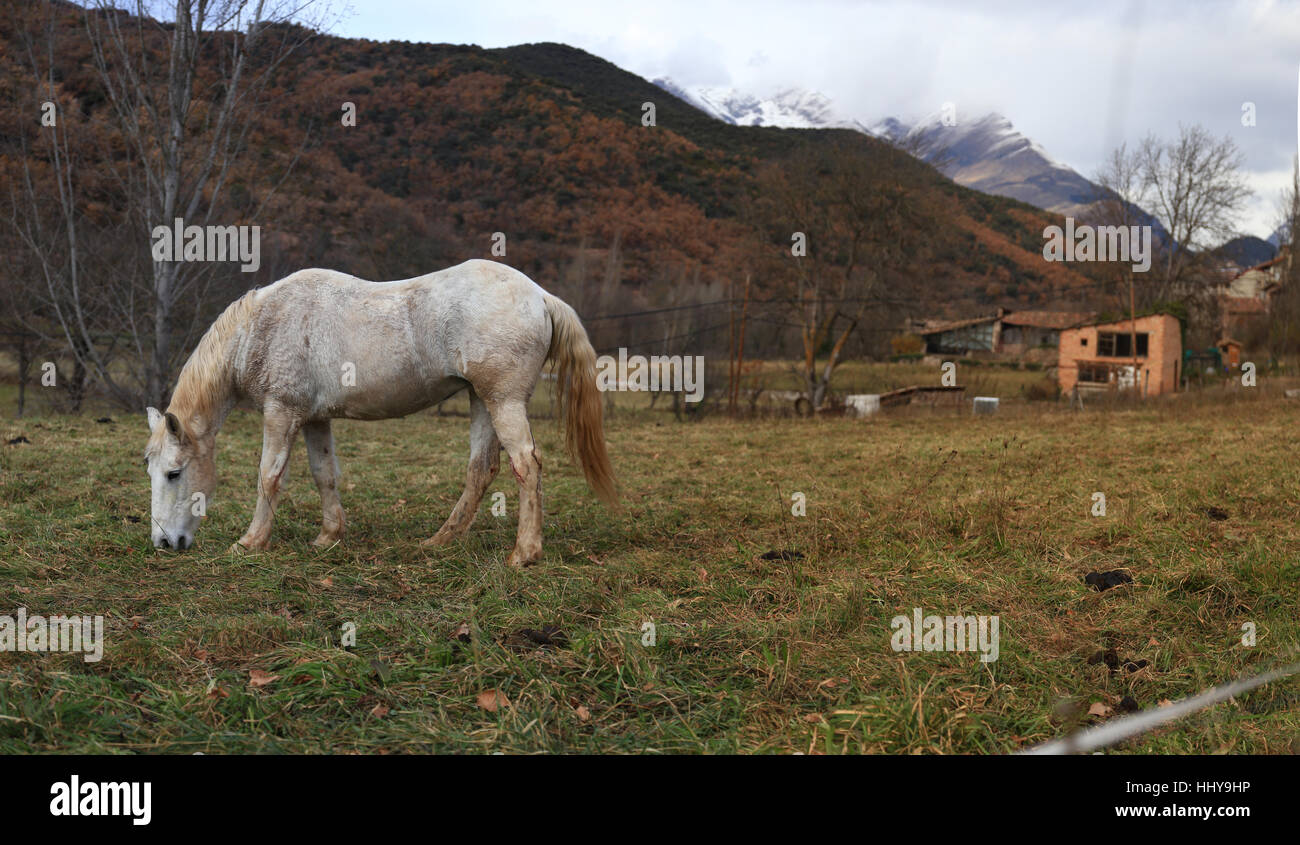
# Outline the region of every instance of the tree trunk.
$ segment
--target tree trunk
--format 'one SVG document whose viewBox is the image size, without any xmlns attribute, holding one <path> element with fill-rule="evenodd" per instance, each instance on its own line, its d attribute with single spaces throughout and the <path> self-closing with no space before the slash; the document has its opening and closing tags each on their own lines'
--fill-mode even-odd
<svg viewBox="0 0 1300 845">
<path fill-rule="evenodd" d="M 153 345 L 147 380 L 149 405 L 160 408 L 166 408 L 170 384 L 171 327 L 171 292 L 176 270 L 175 263 L 159 262 L 154 265 L 155 289 L 155 304 Z"/>
<path fill-rule="evenodd" d="M 29 345 L 29 337 L 20 329 L 18 347 L 18 386 L 17 417 L 22 418 L 25 411 L 26 390 L 29 379 L 31 360 L 31 351 Z"/>
</svg>

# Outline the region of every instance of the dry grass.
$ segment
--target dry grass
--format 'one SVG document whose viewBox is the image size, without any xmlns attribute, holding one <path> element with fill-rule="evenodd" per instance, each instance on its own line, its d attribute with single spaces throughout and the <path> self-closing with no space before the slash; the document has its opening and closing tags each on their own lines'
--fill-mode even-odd
<svg viewBox="0 0 1300 845">
<path fill-rule="evenodd" d="M 422 550 L 459 495 L 467 450 L 467 419 L 428 414 L 382 423 L 335 423 L 351 532 L 339 547 L 314 550 L 320 510 L 299 447 L 269 553 L 241 558 L 226 551 L 251 517 L 261 418 L 237 411 L 220 438 L 220 484 L 196 550 L 178 555 L 148 549 L 148 485 L 139 458 L 145 432 L 142 418 L 45 417 L 0 423 L 5 441 L 23 434 L 31 443 L 0 447 L 0 610 L 103 614 L 107 629 L 105 658 L 92 665 L 73 655 L 0 654 L 0 751 L 327 752 L 1006 752 L 1062 734 L 1096 701 L 1115 708 L 1125 695 L 1145 708 L 1278 663 L 1296 650 L 1300 471 L 1289 450 L 1300 407 L 1261 389 L 1070 414 L 1054 404 L 1011 404 L 995 419 L 943 411 L 904 412 L 867 421 L 841 419 L 674 422 L 670 414 L 625 399 L 607 432 L 627 507 L 615 515 L 601 508 L 564 460 L 553 421 L 535 424 L 546 466 L 547 550 L 541 565 L 508 572 L 516 495 L 508 472 L 493 484 L 511 503 L 509 519 L 495 518 L 486 501 L 468 541 L 439 550 Z M 1300 752 L 1300 688 L 1293 677 L 1122 746 L 1131 752 Z M 969 653 L 894 653 L 889 620 L 915 607 L 937 614 L 999 614 L 1002 657 L 987 665 Z M 1134 582 L 1099 594 L 1082 582 L 1090 570 L 1129 571 Z M 1087 661 L 1109 648 L 1150 665 L 1131 673 Z M 557 625 L 566 639 L 541 648 L 514 632 Z M 491 689 L 510 702 L 491 713 L 477 701 Z M 1093 492 L 1107 494 L 1107 517 L 1090 516 Z M 1257 624 L 1258 645 L 1241 646 L 1242 623 Z M 356 647 L 339 646 L 344 623 L 356 625 Z M 802 560 L 764 560 L 768 550 L 798 551 Z M 807 516 L 790 514 L 795 491 L 807 496 Z M 279 677 L 263 687 L 249 685 L 252 669 Z M 640 644 L 646 621 L 657 626 L 657 646 Z"/>
</svg>

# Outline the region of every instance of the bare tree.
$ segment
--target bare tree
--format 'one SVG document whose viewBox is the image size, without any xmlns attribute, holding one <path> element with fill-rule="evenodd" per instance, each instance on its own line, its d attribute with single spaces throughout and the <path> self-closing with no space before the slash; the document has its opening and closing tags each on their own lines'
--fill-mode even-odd
<svg viewBox="0 0 1300 845">
<path fill-rule="evenodd" d="M 57 105 L 57 121 L 21 136 L 20 167 L 8 194 L 8 223 L 35 270 L 20 301 L 29 304 L 23 324 L 60 347 L 71 360 L 70 385 L 83 385 L 91 375 L 122 405 L 163 404 L 186 346 L 212 313 L 213 263 L 155 259 L 150 249 L 155 226 L 205 226 L 227 209 L 222 192 L 258 120 L 257 109 L 266 102 L 270 80 L 285 60 L 313 31 L 297 24 L 312 1 L 280 4 L 262 0 L 181 0 L 122 4 L 101 0 L 81 9 L 49 3 L 34 7 L 9 0 L 29 72 L 40 84 L 27 115 L 36 115 L 40 100 Z M 105 106 L 88 113 L 59 90 L 56 40 L 85 37 Z M 254 220 L 278 185 L 272 186 L 250 217 Z M 69 11 L 80 16 L 82 28 L 68 27 Z M 88 196 L 92 182 L 99 196 Z"/>
<path fill-rule="evenodd" d="M 56 24 L 54 3 L 36 7 L 10 2 L 6 10 L 15 23 L 21 61 L 39 84 L 17 99 L 13 142 L 16 161 L 9 169 L 6 218 L 14 238 L 6 303 L 13 334 L 24 339 L 19 357 L 28 362 L 35 349 L 64 350 L 50 363 L 70 365 L 70 369 L 57 374 L 56 383 L 66 395 L 66 408 L 79 411 L 93 373 L 111 388 L 117 388 L 109 374 L 119 325 L 110 319 L 114 299 L 86 277 L 86 267 L 95 265 L 105 272 L 104 256 L 94 255 L 96 247 L 121 239 L 120 225 L 87 212 L 85 199 L 87 175 L 81 166 L 96 142 L 83 121 L 68 119 L 67 98 L 61 97 L 55 79 Z"/>
<path fill-rule="evenodd" d="M 307 2 L 283 5 L 259 0 L 177 0 L 170 2 L 137 0 L 126 15 L 116 2 L 101 0 L 84 15 L 94 63 L 122 140 L 133 155 L 116 174 L 140 238 L 148 238 L 156 227 L 181 219 L 187 225 L 208 226 L 219 206 L 227 178 L 245 146 L 248 132 L 257 122 L 252 114 L 265 97 L 269 81 L 287 56 L 305 39 L 306 29 L 275 25 L 302 18 Z M 193 325 L 212 267 L 199 263 L 152 260 L 150 318 L 144 377 L 144 400 L 162 405 L 178 360 L 177 335 Z M 183 299 L 191 302 L 189 313 L 177 313 Z"/>
<path fill-rule="evenodd" d="M 1165 250 L 1159 298 L 1166 298 L 1183 281 L 1196 253 L 1206 252 L 1234 235 L 1236 217 L 1251 194 L 1241 173 L 1243 158 L 1235 143 L 1228 137 L 1216 140 L 1201 126 L 1181 127 L 1176 141 L 1163 142 L 1151 134 L 1143 140 L 1137 152 L 1137 161 L 1141 170 L 1143 203 L 1165 226 L 1171 240 Z"/>
<path fill-rule="evenodd" d="M 862 322 L 870 306 L 879 299 L 883 271 L 898 264 L 916 227 L 915 210 L 895 154 L 870 155 L 861 146 L 847 143 L 803 150 L 786 161 L 770 166 L 758 176 L 758 197 L 746 214 L 767 240 L 783 243 L 782 297 L 795 317 L 803 354 L 797 370 L 813 410 L 823 407 L 835 369 L 841 361 L 846 342 Z"/>
<path fill-rule="evenodd" d="M 5 248 L 0 247 L 0 258 L 3 262 L 3 269 L 0 273 L 0 348 L 9 352 L 15 361 L 18 386 L 15 416 L 21 418 L 25 412 L 28 386 L 32 377 L 32 368 L 38 359 L 41 349 L 41 339 L 27 327 L 27 322 L 32 310 L 29 292 L 25 283 L 29 269 L 25 264 L 22 251 L 13 247 Z"/>
<path fill-rule="evenodd" d="M 1110 153 L 1093 179 L 1099 190 L 1089 209 L 1089 221 L 1095 225 L 1129 227 L 1146 223 L 1140 214 L 1139 207 L 1142 200 L 1142 171 L 1139 153 L 1121 145 Z M 1134 282 L 1134 273 L 1130 262 L 1107 262 L 1112 270 L 1110 295 L 1122 306 L 1128 307 L 1129 294 Z"/>
<path fill-rule="evenodd" d="M 1126 230 L 1142 223 L 1137 204 L 1141 197 L 1143 182 L 1142 157 L 1137 151 L 1130 152 L 1124 144 L 1112 151 L 1095 178 L 1100 193 L 1090 208 L 1090 216 L 1097 225 L 1121 227 Z M 1113 292 L 1122 309 L 1127 310 L 1132 320 L 1130 324 L 1130 347 L 1133 353 L 1133 369 L 1135 373 L 1139 370 L 1137 355 L 1136 306 L 1137 298 L 1135 272 L 1131 263 L 1126 261 L 1112 261 L 1107 263 L 1112 270 L 1114 282 Z M 1139 398 L 1141 391 L 1133 390 L 1134 400 Z"/>
<path fill-rule="evenodd" d="M 1293 159 L 1292 183 L 1281 192 L 1278 201 L 1277 230 L 1280 236 L 1279 248 L 1282 253 L 1281 286 L 1271 305 L 1268 341 L 1270 356 L 1277 360 L 1300 353 L 1300 262 L 1296 262 L 1297 236 L 1300 232 L 1300 156 Z"/>
</svg>

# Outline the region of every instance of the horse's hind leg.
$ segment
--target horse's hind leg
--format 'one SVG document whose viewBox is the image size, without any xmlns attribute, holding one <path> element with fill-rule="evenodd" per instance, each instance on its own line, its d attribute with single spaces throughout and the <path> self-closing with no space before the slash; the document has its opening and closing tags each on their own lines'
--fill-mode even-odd
<svg viewBox="0 0 1300 845">
<path fill-rule="evenodd" d="M 268 545 L 276 501 L 288 472 L 290 451 L 300 425 L 297 419 L 286 411 L 268 403 L 264 411 L 264 440 L 259 472 L 258 499 L 253 519 L 249 527 L 237 545 L 249 549 L 264 549 Z"/>
<path fill-rule="evenodd" d="M 470 433 L 470 452 L 465 489 L 451 514 L 435 536 L 422 542 L 421 546 L 437 546 L 463 536 L 471 526 L 486 490 L 499 471 L 499 456 L 501 445 L 484 402 L 471 388 L 469 392 L 471 416 Z"/>
<path fill-rule="evenodd" d="M 339 471 L 330 420 L 304 423 L 303 430 L 311 470 L 322 499 L 323 519 L 321 532 L 312 544 L 319 547 L 330 546 L 344 535 L 345 519 L 338 488 Z"/>
<path fill-rule="evenodd" d="M 526 413 L 526 402 L 515 400 L 489 404 L 489 408 L 497 434 L 508 455 L 512 470 L 518 483 L 520 496 L 519 519 L 515 546 L 507 562 L 510 566 L 523 566 L 537 561 L 541 558 L 542 547 L 541 463 L 536 451 Z"/>
</svg>

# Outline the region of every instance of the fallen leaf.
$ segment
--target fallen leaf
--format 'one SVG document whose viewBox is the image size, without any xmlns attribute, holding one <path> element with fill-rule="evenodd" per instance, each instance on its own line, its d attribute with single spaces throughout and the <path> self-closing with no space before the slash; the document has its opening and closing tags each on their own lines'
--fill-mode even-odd
<svg viewBox="0 0 1300 845">
<path fill-rule="evenodd" d="M 463 643 L 467 643 L 471 642 L 471 631 L 468 622 L 462 622 L 454 631 L 451 638 L 459 641 Z"/>
<path fill-rule="evenodd" d="M 1168 699 L 1162 699 L 1158 701 L 1158 707 L 1162 708 L 1172 706 L 1173 702 Z"/>
<path fill-rule="evenodd" d="M 585 722 L 589 721 L 591 717 L 590 711 L 584 705 L 579 705 L 575 710 L 575 712 L 580 721 Z"/>
<path fill-rule="evenodd" d="M 371 715 L 380 718 L 387 716 L 391 709 L 386 705 L 382 703 L 378 703 L 370 712 Z"/>
<path fill-rule="evenodd" d="M 318 582 L 321 585 L 328 588 L 333 586 L 334 582 L 332 576 L 327 576 Z"/>
<path fill-rule="evenodd" d="M 254 669 L 250 671 L 250 678 L 249 685 L 255 687 L 263 687 L 279 679 L 281 676 L 269 674 L 259 669 Z"/>
<path fill-rule="evenodd" d="M 489 712 L 496 712 L 502 707 L 509 707 L 510 703 L 505 694 L 495 689 L 490 689 L 478 694 L 477 699 L 477 705 Z"/>
<path fill-rule="evenodd" d="M 213 685 L 206 693 L 208 698 L 217 699 L 227 698 L 229 696 L 229 692 L 225 688 Z"/>
<path fill-rule="evenodd" d="M 1094 702 L 1089 708 L 1088 715 L 1093 716 L 1106 717 L 1112 712 L 1112 708 L 1102 702 Z"/>
</svg>

